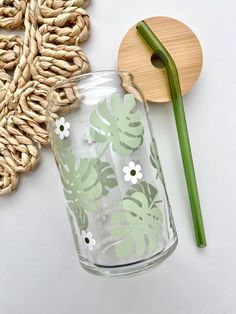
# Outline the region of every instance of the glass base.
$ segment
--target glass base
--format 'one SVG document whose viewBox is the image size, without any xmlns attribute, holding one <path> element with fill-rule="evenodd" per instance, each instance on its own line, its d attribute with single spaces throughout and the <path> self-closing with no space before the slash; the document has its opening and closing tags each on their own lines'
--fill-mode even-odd
<svg viewBox="0 0 236 314">
<path fill-rule="evenodd" d="M 177 245 L 178 241 L 177 236 L 172 244 L 172 245 L 165 250 L 145 260 L 141 260 L 135 263 L 130 264 L 126 265 L 114 266 L 115 267 L 109 266 L 102 266 L 94 264 L 95 265 L 92 265 L 85 262 L 87 261 L 80 260 L 80 262 L 83 268 L 90 273 L 104 277 L 122 278 L 131 276 L 143 273 L 155 267 L 161 263 L 168 257 L 172 254 L 175 249 Z"/>
</svg>

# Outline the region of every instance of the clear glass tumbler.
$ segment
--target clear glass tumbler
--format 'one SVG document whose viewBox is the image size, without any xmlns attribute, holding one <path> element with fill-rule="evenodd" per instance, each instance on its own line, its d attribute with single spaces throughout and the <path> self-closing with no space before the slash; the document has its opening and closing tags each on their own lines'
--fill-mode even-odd
<svg viewBox="0 0 236 314">
<path fill-rule="evenodd" d="M 153 134 L 147 105 L 141 91 L 134 83 L 132 75 L 126 72 L 108 71 L 101 71 L 83 75 L 59 82 L 50 92 L 48 97 L 47 121 L 52 146 L 60 174 L 67 203 L 67 209 L 80 262 L 87 271 L 104 276 L 112 276 L 117 277 L 126 276 L 142 272 L 158 264 L 171 254 L 177 245 L 177 237 L 156 144 Z"/>
</svg>

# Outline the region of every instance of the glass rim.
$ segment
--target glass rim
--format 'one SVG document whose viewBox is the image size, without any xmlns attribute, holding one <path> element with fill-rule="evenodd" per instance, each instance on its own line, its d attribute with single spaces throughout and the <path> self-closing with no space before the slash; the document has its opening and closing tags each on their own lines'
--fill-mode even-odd
<svg viewBox="0 0 236 314">
<path fill-rule="evenodd" d="M 133 77 L 132 73 L 128 71 L 123 71 L 112 69 L 114 70 L 102 70 L 94 71 L 78 75 L 68 78 L 63 79 L 58 82 L 51 87 L 48 92 L 48 95 L 50 95 L 52 91 L 63 86 L 65 84 L 69 82 L 77 81 L 77 80 L 85 78 L 91 76 L 100 74 L 115 74 L 117 75 L 122 74 L 120 75 L 125 74 L 130 76 Z"/>
</svg>

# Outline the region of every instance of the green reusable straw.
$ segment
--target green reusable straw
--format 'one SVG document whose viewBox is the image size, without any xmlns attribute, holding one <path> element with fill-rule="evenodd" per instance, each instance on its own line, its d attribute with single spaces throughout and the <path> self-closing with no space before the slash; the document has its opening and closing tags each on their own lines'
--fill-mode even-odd
<svg viewBox="0 0 236 314">
<path fill-rule="evenodd" d="M 175 118 L 179 140 L 183 164 L 192 213 L 193 222 L 195 231 L 196 240 L 198 247 L 206 247 L 206 241 L 203 223 L 199 198 L 191 150 L 186 121 L 184 110 L 183 102 L 177 68 L 172 58 L 163 45 L 149 27 L 145 21 L 140 21 L 137 26 L 138 31 L 146 42 L 158 56 L 164 64 L 167 72 L 169 83 Z"/>
</svg>

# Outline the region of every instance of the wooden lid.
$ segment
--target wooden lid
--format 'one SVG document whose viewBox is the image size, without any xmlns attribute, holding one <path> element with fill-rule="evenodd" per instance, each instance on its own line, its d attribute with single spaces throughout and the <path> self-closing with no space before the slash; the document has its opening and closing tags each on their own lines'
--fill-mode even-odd
<svg viewBox="0 0 236 314">
<path fill-rule="evenodd" d="M 147 45 L 136 30 L 136 25 L 134 25 L 125 36 L 120 45 L 118 58 L 119 70 L 124 71 L 129 71 L 134 75 L 135 81 L 142 90 L 147 100 L 154 102 L 166 102 L 170 100 L 170 95 L 168 81 L 166 71 L 161 62 L 153 53 L 153 51 Z M 176 64 L 178 70 L 182 92 L 182 96 L 189 92 L 197 80 L 202 68 L 203 58 L 201 46 L 196 36 L 186 25 L 179 21 L 168 17 L 154 17 L 145 19 L 145 21 L 163 44 L 171 55 Z"/>
</svg>

